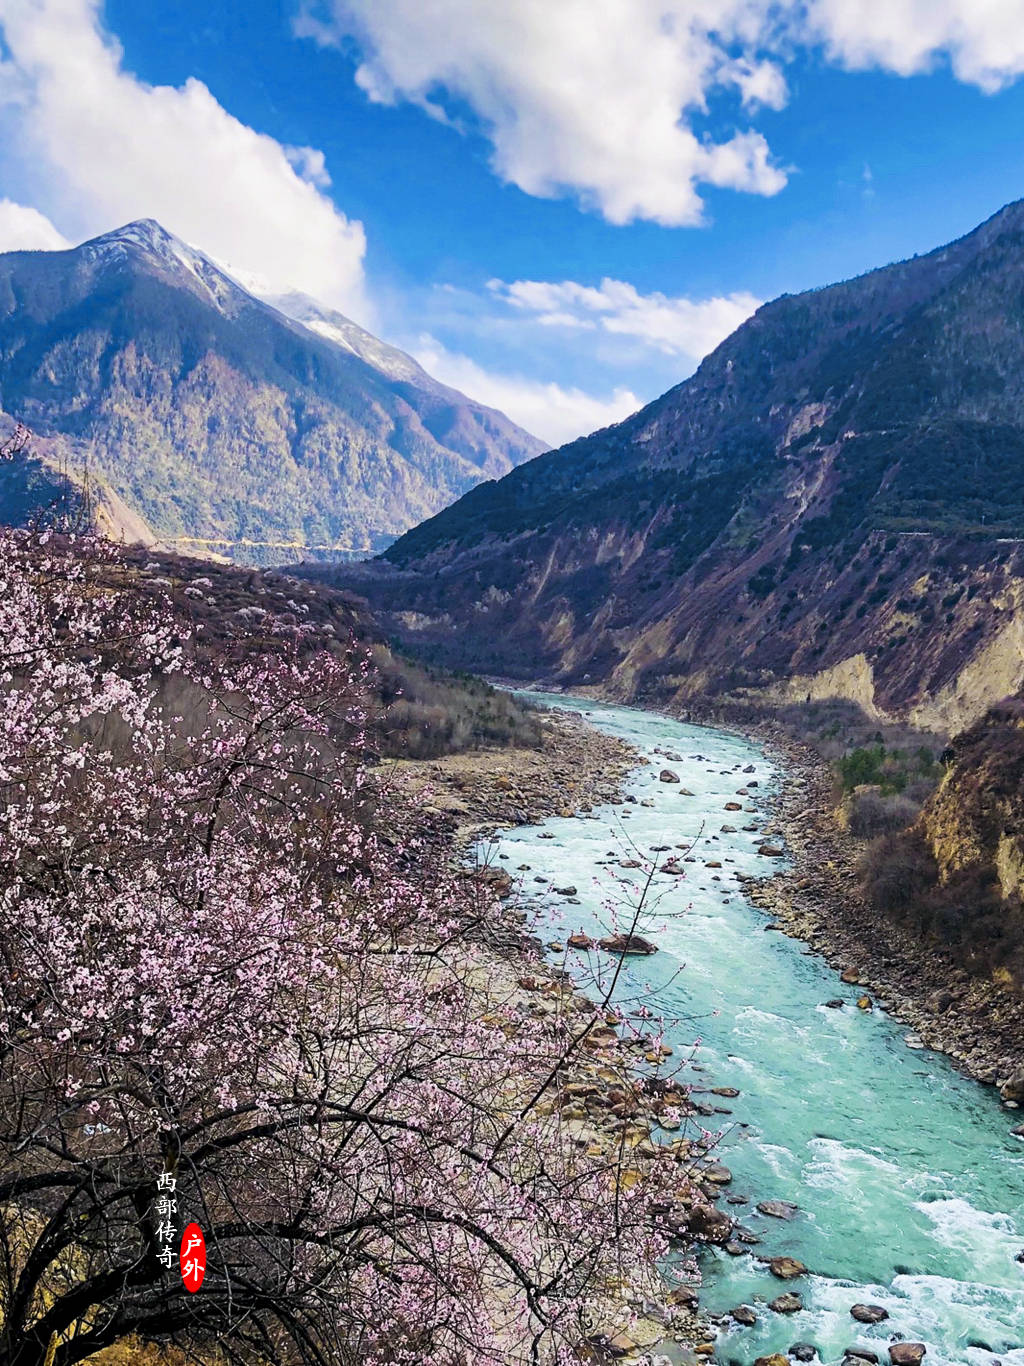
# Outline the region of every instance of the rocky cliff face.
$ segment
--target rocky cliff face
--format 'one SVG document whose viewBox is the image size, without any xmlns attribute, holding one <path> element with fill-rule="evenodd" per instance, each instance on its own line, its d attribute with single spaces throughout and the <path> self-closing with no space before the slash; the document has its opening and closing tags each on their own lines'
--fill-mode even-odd
<svg viewBox="0 0 1024 1366">
<path fill-rule="evenodd" d="M 355 574 L 397 638 L 440 660 L 512 676 L 597 686 L 618 697 L 662 702 L 725 693 L 779 700 L 847 696 L 879 716 L 907 717 L 925 726 L 959 729 L 1024 680 L 1024 206 L 1016 203 L 953 245 L 848 282 L 767 304 L 707 359 L 694 376 L 624 423 L 532 460 L 498 481 L 483 484 L 390 547 L 384 561 Z"/>
<path fill-rule="evenodd" d="M 245 562 L 286 561 L 317 553 L 378 550 L 412 524 L 429 516 L 484 478 L 499 476 L 544 448 L 505 417 L 432 380 L 412 359 L 309 300 L 285 301 L 301 321 L 253 297 L 209 260 L 147 220 L 63 252 L 19 252 L 0 255 L 0 409 L 37 432 L 36 455 L 48 471 L 64 463 L 75 480 L 88 475 L 114 526 L 118 507 L 176 549 L 220 553 Z M 0 487 L 0 514 L 15 521 L 46 473 L 29 469 Z"/>
<path fill-rule="evenodd" d="M 982 940 L 998 983 L 1024 989 L 1024 737 L 1024 701 L 1010 698 L 989 711 L 981 720 L 955 739 L 947 755 L 947 774 L 921 814 L 919 829 L 934 860 L 938 885 L 935 897 L 959 923 L 956 927 L 977 945 Z M 971 922 L 985 915 L 984 933 Z"/>
</svg>

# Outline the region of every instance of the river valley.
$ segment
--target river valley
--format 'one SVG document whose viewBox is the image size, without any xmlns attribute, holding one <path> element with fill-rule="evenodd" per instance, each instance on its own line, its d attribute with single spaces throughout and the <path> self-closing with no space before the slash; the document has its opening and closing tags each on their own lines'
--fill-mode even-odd
<svg viewBox="0 0 1024 1366">
<path fill-rule="evenodd" d="M 873 1351 L 884 1364 L 894 1338 L 927 1343 L 926 1366 L 1024 1366 L 1024 1173 L 1024 1140 L 1011 1133 L 1023 1116 L 1002 1106 L 995 1091 L 961 1076 L 942 1055 L 907 1046 L 908 1029 L 879 1009 L 858 1009 L 859 988 L 841 984 L 836 973 L 797 941 L 766 929 L 769 919 L 746 900 L 736 874 L 768 875 L 772 860 L 757 853 L 780 774 L 761 749 L 739 737 L 629 708 L 530 693 L 539 703 L 583 712 L 592 725 L 628 741 L 652 761 L 627 777 L 624 790 L 634 801 L 503 833 L 487 853 L 522 878 L 525 896 L 541 900 L 545 937 L 608 933 L 610 900 L 626 906 L 641 884 L 645 870 L 621 865 L 688 857 L 683 878 L 660 873 L 640 932 L 659 946 L 651 957 L 627 959 L 616 992 L 626 1010 L 646 1001 L 664 1020 L 675 1058 L 695 1057 L 687 1078 L 695 1087 L 736 1087 L 738 1098 L 696 1094 L 720 1111 L 702 1122 L 722 1136 L 715 1156 L 734 1173 L 728 1192 L 748 1202 L 722 1205 L 763 1241 L 735 1258 L 714 1248 L 703 1255 L 702 1309 L 713 1316 L 749 1304 L 758 1316 L 753 1326 L 720 1325 L 714 1360 L 748 1366 L 755 1358 L 801 1342 L 815 1345 L 822 1363 L 839 1362 L 848 1347 Z M 785 1286 L 774 1280 L 758 1256 L 799 1257 L 811 1273 Z M 800 1209 L 790 1221 L 764 1217 L 754 1207 L 763 1200 L 791 1201 Z M 849 1313 L 855 1302 L 881 1306 L 889 1317 L 876 1325 L 859 1324 Z M 767 1303 L 789 1289 L 799 1292 L 804 1308 L 783 1315 Z M 581 954 L 566 964 L 585 985 L 589 955 Z M 659 780 L 662 768 L 677 774 L 679 783 Z"/>
</svg>

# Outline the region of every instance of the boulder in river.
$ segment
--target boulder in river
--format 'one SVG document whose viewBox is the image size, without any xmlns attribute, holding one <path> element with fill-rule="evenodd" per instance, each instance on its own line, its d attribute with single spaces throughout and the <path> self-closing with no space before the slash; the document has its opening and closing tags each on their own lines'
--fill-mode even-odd
<svg viewBox="0 0 1024 1366">
<path fill-rule="evenodd" d="M 725 804 L 723 809 L 732 812 L 742 810 L 742 804 L 734 801 L 730 801 Z"/>
<path fill-rule="evenodd" d="M 668 768 L 661 770 L 659 776 L 659 780 L 664 783 L 679 783 L 680 779 L 678 774 Z"/>
<path fill-rule="evenodd" d="M 807 1271 L 807 1266 L 797 1259 L 784 1255 L 771 1258 L 768 1263 L 769 1269 L 776 1278 L 784 1280 L 789 1280 L 805 1275 Z"/>
<path fill-rule="evenodd" d="M 759 846 L 756 852 L 760 855 L 768 857 L 784 857 L 784 850 L 778 846 L 766 843 Z"/>
<path fill-rule="evenodd" d="M 557 887 L 553 888 L 554 892 L 559 895 L 566 896 L 577 896 L 577 887 L 570 885 L 563 887 Z"/>
<path fill-rule="evenodd" d="M 744 1326 L 752 1326 L 756 1324 L 757 1320 L 757 1315 L 755 1310 L 749 1305 L 744 1304 L 736 1307 L 729 1311 L 729 1315 L 735 1322 Z"/>
<path fill-rule="evenodd" d="M 786 1292 L 769 1302 L 769 1308 L 780 1314 L 787 1314 L 799 1312 L 803 1307 L 802 1297 L 795 1292 Z"/>
<path fill-rule="evenodd" d="M 577 932 L 568 937 L 567 943 L 570 948 L 584 950 L 589 950 L 594 946 L 594 942 L 591 937 L 582 932 Z"/>
<path fill-rule="evenodd" d="M 889 1351 L 891 1366 L 919 1366 L 927 1352 L 925 1344 L 916 1342 L 899 1342 L 890 1344 Z"/>
<path fill-rule="evenodd" d="M 758 1203 L 757 1210 L 761 1213 L 771 1217 L 787 1220 L 792 1219 L 798 1211 L 798 1206 L 791 1202 L 776 1200 L 769 1200 Z"/>
<path fill-rule="evenodd" d="M 1002 1082 L 999 1089 L 1002 1100 L 1020 1103 L 1024 1101 L 1024 1070 L 1020 1070 L 1006 1080 Z"/>
<path fill-rule="evenodd" d="M 755 1359 L 753 1366 L 790 1366 L 788 1358 L 780 1354 L 776 1353 L 768 1356 L 763 1356 Z"/>
<path fill-rule="evenodd" d="M 858 1303 L 852 1306 L 850 1310 L 851 1316 L 859 1322 L 867 1324 L 875 1324 L 889 1318 L 889 1313 L 883 1306 Z"/>
<path fill-rule="evenodd" d="M 817 1349 L 813 1344 L 802 1342 L 798 1342 L 791 1345 L 788 1350 L 789 1357 L 798 1362 L 805 1363 L 812 1362 L 818 1354 Z"/>
<path fill-rule="evenodd" d="M 598 941 L 600 947 L 608 952 L 625 955 L 650 955 L 657 951 L 657 946 L 639 935 L 618 934 L 605 937 Z"/>
</svg>

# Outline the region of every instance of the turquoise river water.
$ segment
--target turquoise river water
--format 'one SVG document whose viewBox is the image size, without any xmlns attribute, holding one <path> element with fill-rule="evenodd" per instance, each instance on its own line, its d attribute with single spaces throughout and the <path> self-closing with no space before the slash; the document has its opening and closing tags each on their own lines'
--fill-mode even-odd
<svg viewBox="0 0 1024 1366">
<path fill-rule="evenodd" d="M 680 1056 L 700 1037 L 694 1084 L 739 1087 L 738 1100 L 701 1097 L 732 1111 L 702 1122 L 724 1133 L 716 1156 L 734 1172 L 730 1192 L 753 1197 L 730 1211 L 763 1238 L 756 1255 L 792 1254 L 808 1265 L 811 1275 L 783 1286 L 753 1256 L 703 1255 L 702 1307 L 713 1314 L 746 1302 L 758 1310 L 757 1326 L 720 1330 L 715 1361 L 742 1363 L 801 1341 L 815 1344 L 824 1363 L 838 1362 L 847 1346 L 869 1347 L 886 1363 L 888 1341 L 897 1336 L 927 1343 L 926 1366 L 1024 1366 L 1024 1264 L 1014 1260 L 1024 1247 L 1024 1142 L 1010 1132 L 1023 1116 L 1002 1106 L 995 1092 L 960 1076 L 943 1056 L 906 1047 L 907 1029 L 878 1010 L 865 1014 L 854 1005 L 857 993 L 798 941 L 765 930 L 766 916 L 748 904 L 733 874 L 766 872 L 756 832 L 721 833 L 722 824 L 764 824 L 764 806 L 780 775 L 759 748 L 738 737 L 637 710 L 569 699 L 595 726 L 626 739 L 651 758 L 625 785 L 638 802 L 511 831 L 497 842 L 510 871 L 524 864 L 524 889 L 541 899 L 552 935 L 607 930 L 609 896 L 629 896 L 628 879 L 641 876 L 617 866 L 656 845 L 696 844 L 685 878 L 660 877 L 657 906 L 642 933 L 658 942 L 659 953 L 627 962 L 618 993 L 625 1000 L 652 988 L 651 1006 L 672 1023 L 666 1037 Z M 801 1210 L 790 1223 L 757 1215 L 753 1205 L 768 1198 L 793 1201 Z M 883 1305 L 891 1317 L 877 1326 L 862 1327 L 848 1313 L 857 1301 Z M 788 1288 L 801 1291 L 805 1308 L 786 1316 L 770 1312 L 766 1302 Z M 578 888 L 575 905 L 551 889 L 568 883 Z M 738 800 L 759 810 L 725 813 L 724 803 Z M 680 786 L 658 781 L 664 766 L 679 774 Z M 565 706 L 568 699 L 529 694 L 546 705 Z M 747 799 L 735 793 L 752 778 L 757 784 Z M 842 1010 L 823 1006 L 838 996 L 849 1002 Z M 682 756 L 682 762 L 667 761 L 656 748 Z"/>
</svg>

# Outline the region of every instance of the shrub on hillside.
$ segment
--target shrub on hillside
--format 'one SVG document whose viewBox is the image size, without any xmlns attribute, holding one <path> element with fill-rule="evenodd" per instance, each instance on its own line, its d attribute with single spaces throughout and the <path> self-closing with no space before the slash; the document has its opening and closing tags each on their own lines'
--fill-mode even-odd
<svg viewBox="0 0 1024 1366">
<path fill-rule="evenodd" d="M 872 841 L 861 855 L 859 870 L 866 896 L 875 909 L 885 914 L 905 912 L 935 886 L 937 881 L 937 866 L 925 840 L 916 829 L 883 836 Z"/>
</svg>

